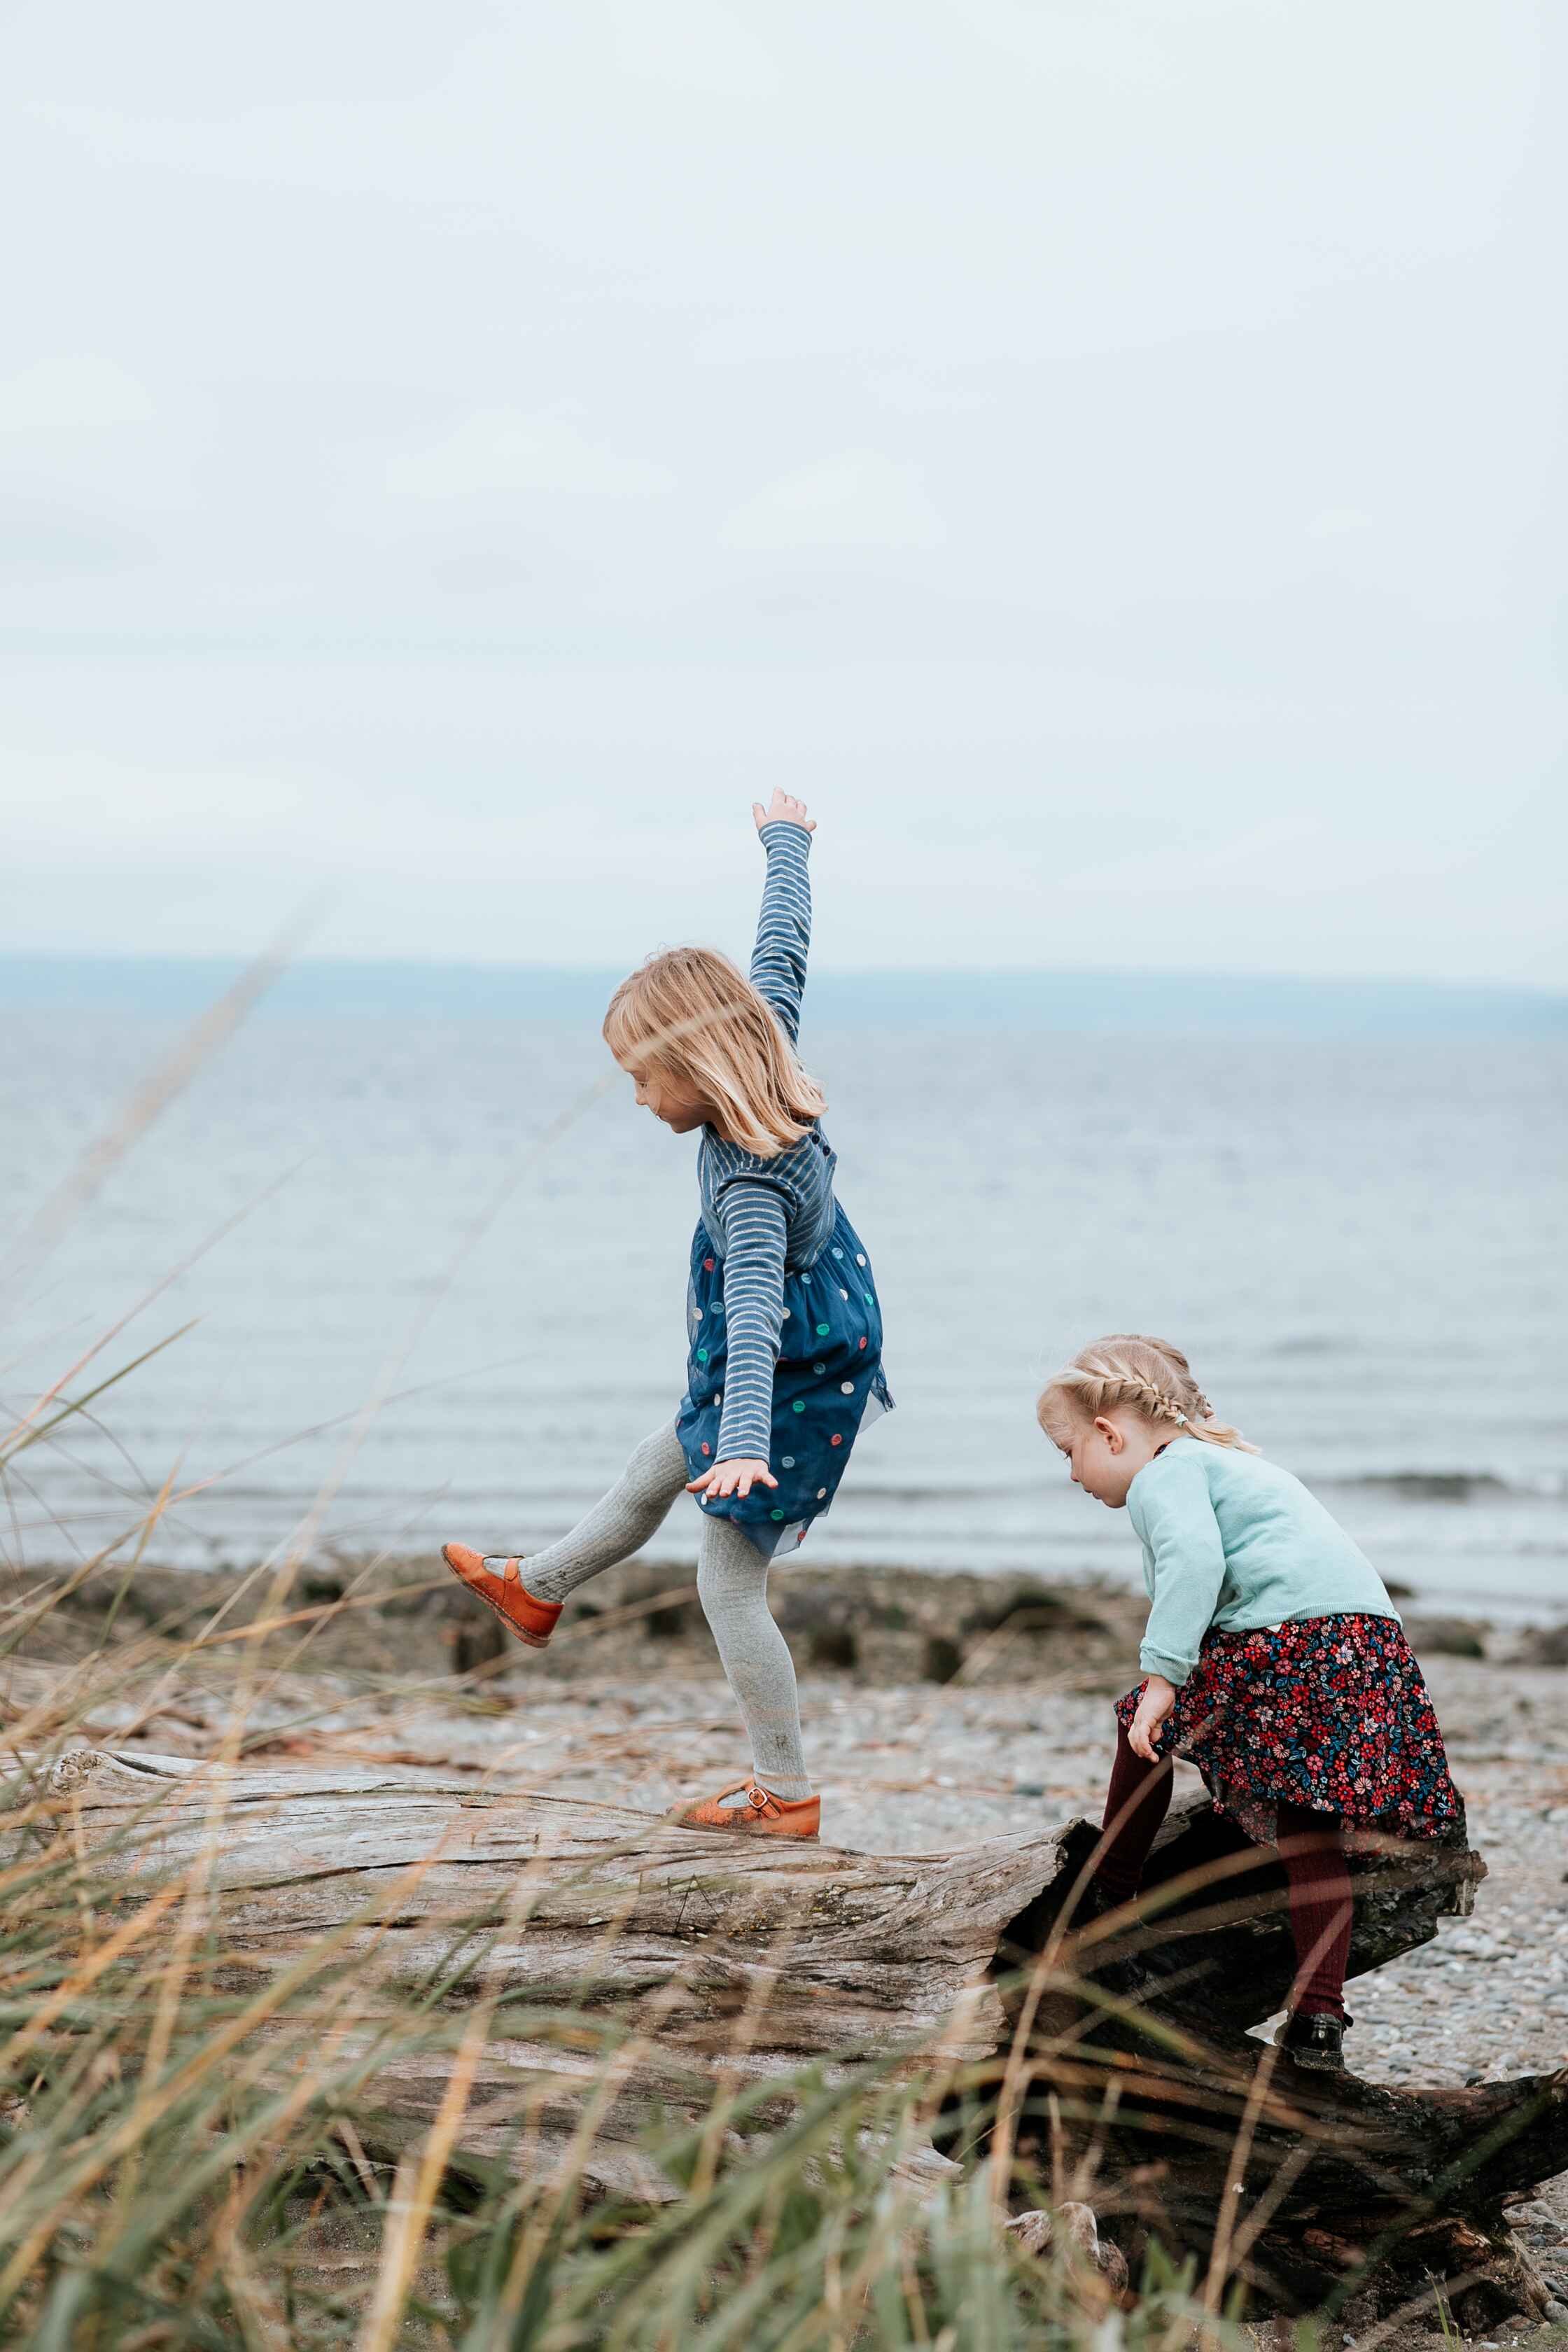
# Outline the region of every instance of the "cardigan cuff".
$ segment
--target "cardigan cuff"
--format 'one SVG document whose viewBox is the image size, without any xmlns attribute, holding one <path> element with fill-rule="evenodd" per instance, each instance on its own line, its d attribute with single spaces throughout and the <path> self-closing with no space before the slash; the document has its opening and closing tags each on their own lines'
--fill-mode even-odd
<svg viewBox="0 0 1568 2352">
<path fill-rule="evenodd" d="M 1145 1644 L 1140 1651 L 1140 1667 L 1145 1675 L 1159 1674 L 1178 1688 L 1187 1681 L 1197 1662 L 1195 1658 L 1184 1661 L 1173 1658 L 1161 1654 Z"/>
</svg>

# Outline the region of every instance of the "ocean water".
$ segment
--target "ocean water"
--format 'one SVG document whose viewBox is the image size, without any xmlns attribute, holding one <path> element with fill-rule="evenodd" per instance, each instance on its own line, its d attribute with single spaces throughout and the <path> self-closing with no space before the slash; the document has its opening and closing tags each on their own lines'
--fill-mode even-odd
<svg viewBox="0 0 1568 2352">
<path fill-rule="evenodd" d="M 1092 1336 L 1131 1327 L 1177 1339 L 1221 1412 L 1315 1487 L 1381 1566 L 1426 1604 L 1519 1620 L 1568 1612 L 1563 1371 L 1565 1045 L 1552 1039 L 1083 1034 L 991 1024 L 845 1021 L 840 981 L 832 1022 L 806 1030 L 805 1053 L 827 1089 L 842 1196 L 874 1255 L 898 1412 L 868 1433 L 805 1559 L 1017 1574 L 1136 1576 L 1130 1527 L 1071 1488 L 1031 1409 L 1041 1377 Z M 277 1008 L 253 1018 L 131 1143 L 57 1197 L 178 1034 L 170 1008 L 100 1002 L 9 1004 L 0 1029 L 0 1174 L 13 1240 L 0 1396 L 16 1416 L 120 1318 L 138 1310 L 68 1394 L 189 1323 L 183 1336 L 11 1464 L 4 1549 L 12 1562 L 85 1557 L 122 1535 L 170 1482 L 148 1558 L 177 1563 L 245 1562 L 301 1539 L 315 1552 L 432 1548 L 446 1536 L 525 1551 L 566 1528 L 679 1393 L 694 1149 L 637 1112 L 577 1010 L 513 1014 Z M 698 1514 L 679 1502 L 655 1550 L 692 1559 Z M 24 1236 L 54 1196 L 58 1231 L 41 1255 Z"/>
</svg>

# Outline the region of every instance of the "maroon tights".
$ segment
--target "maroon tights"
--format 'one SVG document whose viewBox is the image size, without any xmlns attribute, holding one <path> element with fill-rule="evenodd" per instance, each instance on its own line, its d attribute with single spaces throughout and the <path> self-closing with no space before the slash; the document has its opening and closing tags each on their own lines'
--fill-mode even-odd
<svg viewBox="0 0 1568 2352">
<path fill-rule="evenodd" d="M 1339 1818 L 1282 1802 L 1278 1806 L 1279 1854 L 1288 1880 L 1289 1920 L 1299 1964 L 1289 2006 L 1301 2014 L 1343 2015 L 1342 1991 L 1351 1937 L 1352 1892 Z M 1134 1755 L 1125 1730 L 1120 1727 L 1104 1818 L 1105 1843 L 1094 1872 L 1097 1887 L 1112 1905 L 1133 1901 L 1140 1889 L 1142 1869 L 1171 1801 L 1173 1771 L 1170 1758 L 1152 1765 Z"/>
</svg>

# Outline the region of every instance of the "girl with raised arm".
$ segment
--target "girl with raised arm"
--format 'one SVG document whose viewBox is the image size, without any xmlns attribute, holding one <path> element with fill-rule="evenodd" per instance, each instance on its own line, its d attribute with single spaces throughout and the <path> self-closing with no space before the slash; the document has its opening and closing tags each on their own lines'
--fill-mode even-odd
<svg viewBox="0 0 1568 2352">
<path fill-rule="evenodd" d="M 445 1545 L 445 1561 L 524 1643 L 544 1647 L 573 1591 L 646 1544 L 683 1490 L 701 1507 L 699 1594 L 752 1746 L 752 1775 L 679 1814 L 689 1826 L 815 1838 L 821 1821 L 803 1753 L 793 1659 L 765 1602 L 768 1564 L 782 1545 L 795 1545 L 831 1503 L 858 1432 L 891 1404 L 881 1364 L 881 1317 L 868 1254 L 834 1195 L 835 1157 L 818 1124 L 826 1100 L 795 1055 L 810 930 L 809 848 L 815 825 L 801 802 L 777 791 L 768 810 L 752 807 L 767 869 L 750 979 L 716 951 L 688 947 L 653 955 L 614 992 L 603 1035 L 644 1107 L 679 1135 L 697 1130 L 700 1216 L 690 1250 L 688 1386 L 677 1414 L 641 1443 L 612 1491 L 562 1540 L 526 1559 Z"/>
<path fill-rule="evenodd" d="M 1117 1703 L 1117 1747 L 1088 1908 L 1091 1916 L 1131 1902 L 1170 1800 L 1173 1755 L 1197 1766 L 1215 1802 L 1253 1841 L 1277 1847 L 1287 1878 L 1298 1968 L 1286 2021 L 1276 2038 L 1300 2065 L 1341 2068 L 1352 1899 L 1343 1848 L 1346 1827 L 1405 1839 L 1435 1836 L 1463 1817 L 1434 1709 L 1391 1598 L 1372 1563 L 1304 1486 L 1217 1419 L 1178 1349 L 1148 1336 L 1120 1334 L 1094 1342 L 1045 1386 L 1037 1415 L 1085 1492 L 1110 1508 L 1125 1508 L 1141 1543 L 1151 1609 L 1139 1660 L 1145 1678 Z M 1116 1991 L 1138 1990 L 1139 1964 L 1115 1961 L 1100 1973 Z"/>
</svg>

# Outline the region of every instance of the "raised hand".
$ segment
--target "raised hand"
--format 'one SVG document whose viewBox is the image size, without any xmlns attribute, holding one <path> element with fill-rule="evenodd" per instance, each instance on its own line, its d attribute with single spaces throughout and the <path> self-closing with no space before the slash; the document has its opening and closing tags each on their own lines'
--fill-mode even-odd
<svg viewBox="0 0 1568 2352">
<path fill-rule="evenodd" d="M 743 1498 L 749 1496 L 753 1484 L 773 1488 L 778 1485 L 764 1460 L 739 1458 L 718 1462 L 710 1471 L 689 1483 L 686 1491 L 715 1497 L 737 1494 Z"/>
<path fill-rule="evenodd" d="M 805 803 L 775 788 L 770 804 L 764 813 L 762 803 L 752 803 L 753 819 L 759 831 L 766 824 L 776 822 L 788 822 L 799 826 L 809 834 L 816 830 L 816 822 L 807 815 Z"/>
</svg>

